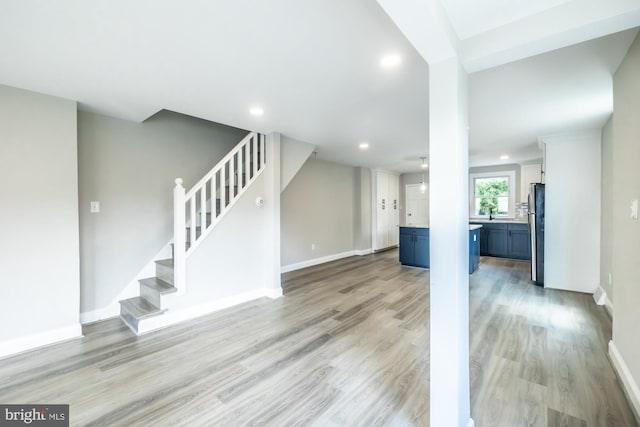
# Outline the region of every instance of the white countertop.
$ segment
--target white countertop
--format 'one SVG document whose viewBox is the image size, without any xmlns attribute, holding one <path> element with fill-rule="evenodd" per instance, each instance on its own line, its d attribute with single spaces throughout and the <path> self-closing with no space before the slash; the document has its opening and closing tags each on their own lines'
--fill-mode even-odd
<svg viewBox="0 0 640 427">
<path fill-rule="evenodd" d="M 409 225 L 403 225 L 400 227 L 413 228 L 429 228 L 429 224 L 413 224 Z M 470 223 L 469 228 L 470 231 L 478 229 L 482 227 L 482 225 L 471 224 Z"/>
<path fill-rule="evenodd" d="M 471 218 L 470 217 L 469 222 L 480 223 L 491 223 L 514 224 L 526 224 L 528 223 L 527 218 L 503 218 L 490 220 L 485 218 L 475 219 Z"/>
</svg>

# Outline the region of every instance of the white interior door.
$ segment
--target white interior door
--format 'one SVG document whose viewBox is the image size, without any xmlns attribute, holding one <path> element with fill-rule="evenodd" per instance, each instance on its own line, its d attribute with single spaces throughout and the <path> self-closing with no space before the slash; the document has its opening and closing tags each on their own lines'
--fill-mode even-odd
<svg viewBox="0 0 640 427">
<path fill-rule="evenodd" d="M 429 191 L 428 184 L 411 184 L 407 185 L 405 194 L 406 198 L 406 225 L 412 225 L 423 224 L 428 225 L 429 221 Z M 425 185 L 425 191 L 422 191 L 421 186 Z"/>
</svg>

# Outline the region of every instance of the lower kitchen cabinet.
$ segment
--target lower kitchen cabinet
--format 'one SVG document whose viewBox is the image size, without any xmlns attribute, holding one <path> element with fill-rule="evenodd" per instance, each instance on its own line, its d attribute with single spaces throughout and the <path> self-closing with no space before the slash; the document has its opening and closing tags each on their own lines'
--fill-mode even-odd
<svg viewBox="0 0 640 427">
<path fill-rule="evenodd" d="M 531 260 L 531 250 L 530 235 L 527 224 L 509 224 L 508 253 L 510 258 Z"/>
<path fill-rule="evenodd" d="M 476 229 L 474 230 L 470 230 L 469 235 L 469 274 L 471 274 L 478 268 L 480 260 L 480 248 L 482 239 L 481 238 L 481 229 Z"/>
<path fill-rule="evenodd" d="M 404 227 L 400 227 L 399 242 L 399 256 L 401 264 L 426 268 L 430 268 L 430 253 L 429 228 Z M 478 268 L 480 260 L 480 245 L 482 240 L 480 234 L 481 229 L 469 230 L 469 274 L 471 274 Z"/>
<path fill-rule="evenodd" d="M 531 260 L 530 245 L 530 235 L 527 224 L 499 223 L 477 223 L 483 226 L 480 230 L 480 255 L 527 260 Z"/>
<path fill-rule="evenodd" d="M 400 262 L 405 265 L 408 265 L 429 268 L 429 230 L 426 228 L 400 227 Z"/>
<path fill-rule="evenodd" d="M 499 257 L 508 257 L 508 224 L 493 224 L 488 228 L 487 239 L 487 255 Z"/>
</svg>

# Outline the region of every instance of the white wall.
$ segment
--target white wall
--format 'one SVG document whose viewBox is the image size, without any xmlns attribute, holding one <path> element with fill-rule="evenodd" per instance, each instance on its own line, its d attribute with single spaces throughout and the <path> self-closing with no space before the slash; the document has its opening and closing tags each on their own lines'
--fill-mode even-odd
<svg viewBox="0 0 640 427">
<path fill-rule="evenodd" d="M 80 215 L 82 311 L 87 319 L 94 320 L 104 315 L 116 315 L 119 309 L 118 300 L 127 286 L 137 293 L 136 278 L 141 271 L 173 237 L 173 195 L 174 179 L 181 177 L 187 190 L 194 184 L 246 135 L 246 131 L 167 111 L 160 112 L 141 124 L 81 111 L 78 115 L 78 137 L 80 192 Z M 89 203 L 95 200 L 101 203 L 101 213 L 89 213 Z M 144 274 L 154 275 L 153 270 Z"/>
<path fill-rule="evenodd" d="M 614 193 L 613 180 L 613 121 L 611 117 L 603 128 L 602 135 L 601 183 L 602 187 L 601 200 L 601 240 L 600 263 L 600 286 L 606 295 L 604 299 L 601 303 L 605 303 L 609 310 L 613 311 L 613 289 L 609 282 L 609 275 L 612 271 L 612 253 L 613 215 L 613 197 Z"/>
<path fill-rule="evenodd" d="M 610 355 L 635 408 L 637 414 L 640 418 L 640 341 L 638 331 L 640 321 L 640 220 L 631 219 L 629 206 L 632 199 L 640 199 L 640 89 L 640 37 L 636 37 L 625 58 L 613 78 L 614 96 L 613 131 L 613 154 L 611 159 L 613 172 L 613 222 L 612 261 L 613 291 L 615 298 L 613 317 L 613 339 L 610 345 Z"/>
<path fill-rule="evenodd" d="M 309 158 L 282 194 L 281 207 L 281 244 L 282 264 L 284 268 L 291 265 L 311 260 L 333 256 L 353 251 L 356 226 L 354 204 L 356 181 L 356 169 L 352 167 L 330 162 Z M 311 248 L 314 243 L 315 249 Z"/>
<path fill-rule="evenodd" d="M 78 193 L 76 122 L 76 102 L 0 85 L 0 213 L 0 278 L 0 356 L 82 334 L 79 324 Z"/>
<path fill-rule="evenodd" d="M 601 145 L 601 132 L 596 131 L 577 134 L 567 134 L 545 137 L 542 141 L 546 143 L 545 210 L 545 287 L 590 293 L 594 292 L 599 285 L 600 271 L 600 243 Z"/>
<path fill-rule="evenodd" d="M 254 294 L 258 295 L 267 289 L 279 290 L 279 283 L 274 285 L 271 272 L 272 234 L 273 227 L 270 212 L 274 207 L 274 200 L 269 175 L 266 170 L 256 180 L 187 260 L 187 291 L 185 295 L 176 298 L 176 304 L 171 307 L 172 311 L 181 310 L 227 298 L 234 298 L 240 295 Z M 265 202 L 263 207 L 257 207 L 254 200 L 261 196 Z M 274 168 L 270 163 L 267 168 Z"/>
</svg>

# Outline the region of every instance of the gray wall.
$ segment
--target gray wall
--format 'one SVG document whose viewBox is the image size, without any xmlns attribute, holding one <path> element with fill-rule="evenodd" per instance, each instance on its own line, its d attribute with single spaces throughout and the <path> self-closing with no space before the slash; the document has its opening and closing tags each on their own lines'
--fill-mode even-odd
<svg viewBox="0 0 640 427">
<path fill-rule="evenodd" d="M 371 170 L 367 168 L 357 167 L 355 170 L 355 194 L 354 201 L 355 224 L 354 249 L 361 251 L 372 249 L 372 210 L 372 203 Z"/>
<path fill-rule="evenodd" d="M 399 199 L 400 203 L 400 226 L 406 225 L 406 185 L 415 184 L 419 184 L 423 182 L 423 181 L 428 184 L 429 182 L 429 175 L 428 170 L 424 173 L 414 173 L 402 174 L 400 178 L 400 195 Z"/>
<path fill-rule="evenodd" d="M 138 273 L 172 238 L 172 206 L 174 179 L 182 177 L 187 191 L 234 146 L 246 135 L 246 131 L 166 111 L 162 111 L 141 124 L 85 112 L 78 113 L 78 137 L 80 196 L 81 312 L 87 312 L 109 306 Z M 101 213 L 89 213 L 89 203 L 95 200 L 101 203 Z"/>
<path fill-rule="evenodd" d="M 609 274 L 612 270 L 612 260 L 611 256 L 612 246 L 613 218 L 613 185 L 612 181 L 613 173 L 613 121 L 611 117 L 607 122 L 602 132 L 601 159 L 601 227 L 600 268 L 600 285 L 607 295 L 610 301 L 613 302 L 613 291 L 612 287 L 609 283 Z"/>
<path fill-rule="evenodd" d="M 281 158 L 280 179 L 281 191 L 283 191 L 299 170 L 302 164 L 307 160 L 314 150 L 315 146 L 283 135 L 281 138 Z"/>
<path fill-rule="evenodd" d="M 0 354 L 3 342 L 21 337 L 49 332 L 58 329 L 79 327 L 78 200 L 77 152 L 76 135 L 76 106 L 75 102 L 0 85 L 0 204 L 0 278 Z"/>
<path fill-rule="evenodd" d="M 613 78 L 614 95 L 612 168 L 613 172 L 613 240 L 612 249 L 613 290 L 615 297 L 613 324 L 613 343 L 626 363 L 636 385 L 640 384 L 640 341 L 638 337 L 638 325 L 640 325 L 640 255 L 640 221 L 631 219 L 629 213 L 630 200 L 640 198 L 640 169 L 637 165 L 640 161 L 640 90 L 640 38 L 637 37 Z"/>
<path fill-rule="evenodd" d="M 356 168 L 335 163 L 310 158 L 304 165 L 282 193 L 281 204 L 281 262 L 283 266 L 354 250 L 355 222 L 354 199 L 356 195 Z M 315 244 L 315 250 L 311 249 L 311 244 Z"/>
</svg>

